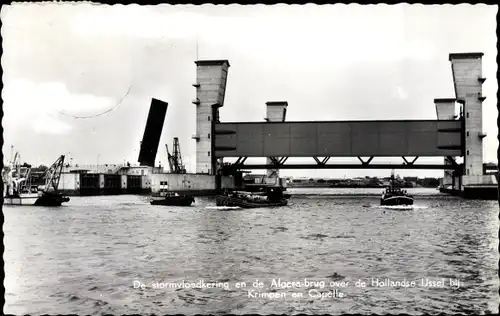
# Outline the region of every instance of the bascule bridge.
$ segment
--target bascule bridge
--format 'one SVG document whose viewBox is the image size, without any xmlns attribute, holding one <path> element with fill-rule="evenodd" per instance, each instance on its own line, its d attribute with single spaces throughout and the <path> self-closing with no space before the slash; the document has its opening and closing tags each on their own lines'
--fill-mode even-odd
<svg viewBox="0 0 500 316">
<path fill-rule="evenodd" d="M 197 61 L 196 98 L 193 102 L 196 106 L 196 132 L 193 136 L 196 141 L 196 172 L 213 175 L 236 174 L 238 170 L 267 169 L 268 182 L 279 179 L 279 169 L 440 169 L 444 170 L 443 187 L 459 192 L 470 191 L 496 184 L 496 177 L 485 174 L 483 163 L 483 138 L 487 135 L 482 132 L 482 103 L 486 98 L 482 93 L 482 85 L 486 79 L 482 75 L 482 53 L 449 54 L 454 84 L 455 96 L 451 98 L 438 98 L 434 100 L 437 116 L 436 120 L 336 121 L 286 121 L 287 101 L 267 102 L 267 116 L 263 122 L 225 122 L 219 118 L 219 108 L 223 107 L 229 66 L 228 60 L 209 60 Z M 360 164 L 339 164 L 328 162 L 335 157 L 358 157 Z M 401 164 L 380 164 L 371 162 L 376 157 L 401 157 Z M 418 164 L 418 157 L 443 157 L 443 162 L 439 164 Z M 311 157 L 311 164 L 296 164 L 286 163 L 290 157 Z M 260 157 L 268 159 L 265 164 L 244 164 L 249 157 Z M 223 158 L 237 158 L 235 163 L 223 163 Z M 463 163 L 457 163 L 457 157 L 463 157 Z M 455 115 L 457 104 L 460 108 L 459 114 Z"/>
</svg>

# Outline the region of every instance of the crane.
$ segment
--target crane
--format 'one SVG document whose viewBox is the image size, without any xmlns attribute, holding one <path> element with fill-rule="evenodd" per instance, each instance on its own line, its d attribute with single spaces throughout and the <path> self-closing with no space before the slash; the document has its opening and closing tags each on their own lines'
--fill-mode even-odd
<svg viewBox="0 0 500 316">
<path fill-rule="evenodd" d="M 168 161 L 171 174 L 172 173 L 174 173 L 174 169 L 176 169 L 174 167 L 172 155 L 170 153 L 168 149 L 168 144 L 165 144 L 168 158 Z"/>
<path fill-rule="evenodd" d="M 44 177 L 45 177 L 45 186 L 44 190 L 45 192 L 52 191 L 57 191 L 64 162 L 65 157 L 66 156 L 62 155 L 46 170 Z"/>
<path fill-rule="evenodd" d="M 58 192 L 58 188 L 60 180 L 62 170 L 64 163 L 65 156 L 61 155 L 46 171 L 44 175 L 45 179 L 45 185 L 39 193 L 40 197 L 36 200 L 35 205 L 44 206 L 60 206 L 64 202 L 68 202 L 70 199 Z"/>
<path fill-rule="evenodd" d="M 187 172 L 186 171 L 185 167 L 182 162 L 182 158 L 180 149 L 180 145 L 177 137 L 174 137 L 173 149 L 173 153 L 171 155 L 168 149 L 168 145 L 166 145 L 166 147 L 168 158 L 169 165 L 171 173 L 183 174 Z"/>
</svg>

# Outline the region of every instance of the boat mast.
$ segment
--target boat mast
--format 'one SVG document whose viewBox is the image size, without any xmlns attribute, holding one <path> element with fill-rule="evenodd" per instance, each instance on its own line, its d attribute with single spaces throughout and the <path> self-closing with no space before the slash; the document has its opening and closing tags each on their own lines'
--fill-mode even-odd
<svg viewBox="0 0 500 316">
<path fill-rule="evenodd" d="M 11 145 L 11 149 L 10 160 L 9 162 L 12 166 L 13 165 L 14 155 L 14 145 Z"/>
<path fill-rule="evenodd" d="M 12 171 L 13 169 L 16 173 L 16 177 L 19 178 L 20 176 L 20 156 L 19 152 L 16 152 L 12 161 Z"/>
</svg>

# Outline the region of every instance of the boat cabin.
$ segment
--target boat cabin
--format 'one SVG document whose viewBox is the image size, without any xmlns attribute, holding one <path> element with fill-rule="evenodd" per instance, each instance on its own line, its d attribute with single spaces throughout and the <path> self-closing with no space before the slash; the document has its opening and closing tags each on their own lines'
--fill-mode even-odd
<svg viewBox="0 0 500 316">
<path fill-rule="evenodd" d="M 170 192 L 166 191 L 168 192 L 164 192 L 163 197 L 171 197 L 178 196 L 180 195 L 176 192 Z"/>
<path fill-rule="evenodd" d="M 383 194 L 398 195 L 406 195 L 407 193 L 407 191 L 406 190 L 402 190 L 399 188 L 390 187 L 386 189 L 387 190 L 383 192 Z"/>
</svg>

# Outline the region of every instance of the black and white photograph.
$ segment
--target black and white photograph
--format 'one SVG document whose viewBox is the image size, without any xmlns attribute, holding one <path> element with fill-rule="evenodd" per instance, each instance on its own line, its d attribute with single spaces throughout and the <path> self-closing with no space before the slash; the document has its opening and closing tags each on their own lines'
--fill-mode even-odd
<svg viewBox="0 0 500 316">
<path fill-rule="evenodd" d="M 4 315 L 138 315 L 353 314 L 457 314 L 486 315 L 499 313 L 499 152 L 497 56 L 497 5 L 481 4 L 246 4 L 126 4 L 60 1 L 56 2 L 13 2 L 1 5 L 2 69 L 2 191 L 4 286 Z"/>
</svg>

